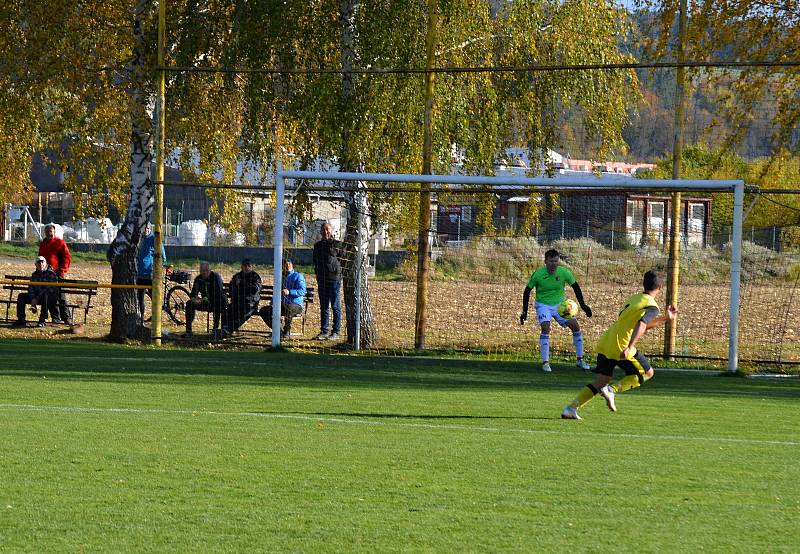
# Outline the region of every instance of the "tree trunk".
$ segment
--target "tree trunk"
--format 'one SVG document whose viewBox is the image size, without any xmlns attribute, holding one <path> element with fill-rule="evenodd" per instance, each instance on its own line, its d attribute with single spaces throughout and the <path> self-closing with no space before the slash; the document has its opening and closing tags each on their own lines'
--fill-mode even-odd
<svg viewBox="0 0 800 554">
<path fill-rule="evenodd" d="M 147 48 L 142 25 L 149 0 L 138 0 L 135 5 L 133 26 L 135 39 L 134 56 L 128 67 L 130 77 L 129 92 L 131 99 L 132 141 L 130 162 L 131 190 L 128 208 L 122 227 L 108 249 L 107 256 L 112 268 L 112 284 L 134 284 L 136 279 L 136 255 L 143 230 L 152 213 L 154 202 L 154 185 L 151 179 L 152 145 L 152 119 L 148 114 L 146 108 L 147 97 L 146 93 L 147 71 L 145 64 Z M 130 338 L 141 340 L 149 340 L 149 329 L 142 326 L 135 289 L 111 289 L 112 319 L 109 337 L 113 340 L 124 340 Z"/>
<path fill-rule="evenodd" d="M 366 216 L 368 208 L 366 192 L 356 192 L 348 194 L 348 219 L 344 241 L 347 261 L 344 267 L 344 293 L 347 327 L 347 341 L 350 346 L 355 346 L 357 312 L 360 317 L 359 344 L 360 348 L 369 348 L 377 343 L 378 333 L 370 300 L 369 291 L 369 282 L 366 277 L 367 261 L 367 241 L 361 241 L 359 236 L 358 227 L 361 221 L 362 231 L 361 237 L 367 237 L 369 228 L 368 220 Z M 356 300 L 360 296 L 360 313 L 357 309 Z M 357 280 L 361 277 L 360 290 L 357 290 Z M 357 217 L 359 213 L 363 214 L 361 218 Z"/>
<path fill-rule="evenodd" d="M 347 341 L 351 346 L 355 344 L 357 303 L 356 286 L 358 277 L 362 276 L 360 291 L 360 346 L 367 349 L 377 342 L 377 328 L 369 297 L 369 285 L 365 275 L 367 255 L 365 245 L 359 241 L 358 224 L 366 225 L 368 209 L 366 191 L 347 194 L 348 218 L 344 242 L 346 250 L 346 262 L 343 269 L 344 293 L 344 300 L 347 323 Z M 351 150 L 352 146 L 350 136 L 355 120 L 355 75 L 346 71 L 353 69 L 357 58 L 355 39 L 356 35 L 355 22 L 360 3 L 358 0 L 341 0 L 340 9 L 341 48 L 342 82 L 340 108 L 345 115 L 341 138 L 341 149 L 339 158 L 340 172 L 356 171 L 361 169 L 360 159 Z M 344 183 L 348 186 L 354 184 L 363 187 L 363 183 Z M 358 218 L 360 212 L 364 217 Z M 360 259 L 361 264 L 355 263 Z"/>
</svg>

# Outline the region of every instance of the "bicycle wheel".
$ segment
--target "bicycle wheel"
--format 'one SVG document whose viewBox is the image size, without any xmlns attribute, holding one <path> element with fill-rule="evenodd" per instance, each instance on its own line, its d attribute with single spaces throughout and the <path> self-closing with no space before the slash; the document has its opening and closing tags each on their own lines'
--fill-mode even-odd
<svg viewBox="0 0 800 554">
<path fill-rule="evenodd" d="M 181 286 L 175 286 L 170 289 L 167 295 L 165 304 L 167 313 L 172 321 L 178 325 L 185 325 L 185 309 L 186 305 L 190 300 L 190 294 L 188 290 Z"/>
</svg>

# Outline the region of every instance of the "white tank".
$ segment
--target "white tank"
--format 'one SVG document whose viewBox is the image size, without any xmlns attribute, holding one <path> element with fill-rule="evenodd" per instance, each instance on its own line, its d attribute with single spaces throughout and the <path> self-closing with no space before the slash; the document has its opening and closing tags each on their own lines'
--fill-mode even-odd
<svg viewBox="0 0 800 554">
<path fill-rule="evenodd" d="M 178 228 L 178 238 L 181 245 L 202 246 L 206 244 L 206 238 L 208 231 L 208 227 L 203 221 L 197 220 L 183 221 Z"/>
</svg>

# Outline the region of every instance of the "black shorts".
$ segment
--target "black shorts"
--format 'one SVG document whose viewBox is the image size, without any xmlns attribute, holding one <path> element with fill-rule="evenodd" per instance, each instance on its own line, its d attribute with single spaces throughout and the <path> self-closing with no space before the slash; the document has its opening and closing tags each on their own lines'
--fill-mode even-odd
<svg viewBox="0 0 800 554">
<path fill-rule="evenodd" d="M 648 360 L 641 352 L 637 351 L 633 359 L 616 360 L 607 358 L 604 354 L 598 354 L 596 368 L 593 372 L 611 377 L 613 373 L 614 368 L 618 366 L 624 371 L 626 375 L 636 375 L 643 377 L 645 373 L 652 368 Z"/>
</svg>

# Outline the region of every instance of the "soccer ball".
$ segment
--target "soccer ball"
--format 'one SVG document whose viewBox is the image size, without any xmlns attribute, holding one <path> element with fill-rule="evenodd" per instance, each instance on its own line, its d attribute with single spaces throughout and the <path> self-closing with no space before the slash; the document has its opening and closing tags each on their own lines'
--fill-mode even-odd
<svg viewBox="0 0 800 554">
<path fill-rule="evenodd" d="M 564 299 L 559 305 L 557 309 L 559 315 L 566 319 L 570 319 L 576 316 L 579 308 L 577 304 L 574 300 L 570 299 Z"/>
</svg>

